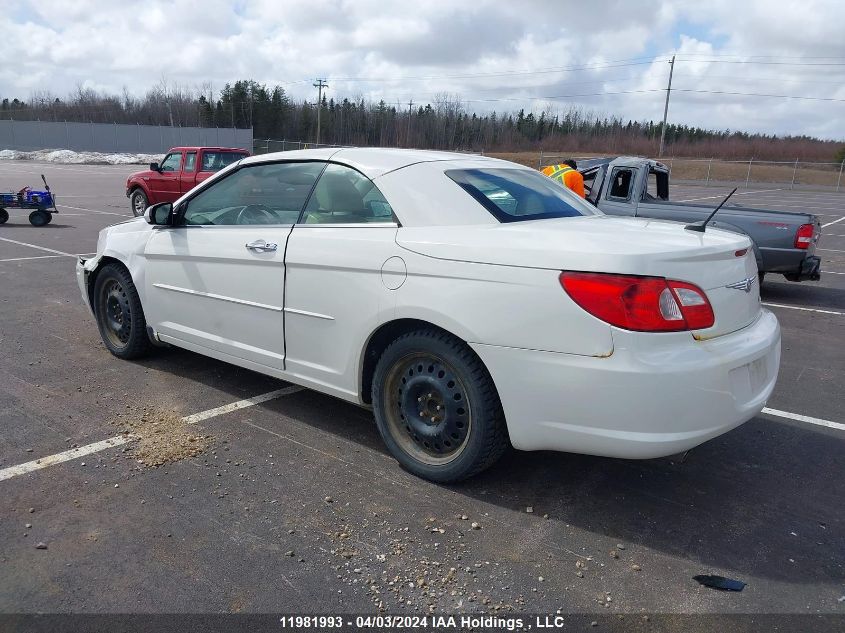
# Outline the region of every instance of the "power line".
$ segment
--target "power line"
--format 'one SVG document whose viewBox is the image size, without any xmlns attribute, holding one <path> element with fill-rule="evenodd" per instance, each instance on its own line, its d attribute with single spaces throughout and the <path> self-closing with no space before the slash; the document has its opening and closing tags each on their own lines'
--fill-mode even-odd
<svg viewBox="0 0 845 633">
<path fill-rule="evenodd" d="M 845 102 L 845 99 L 828 97 L 816 97 L 797 95 L 766 94 L 762 93 L 749 93 L 729 91 L 689 89 L 675 89 L 679 92 L 706 94 L 731 95 L 757 97 L 791 99 L 817 101 L 834 102 Z"/>
<path fill-rule="evenodd" d="M 724 51 L 720 53 L 713 53 L 709 52 L 705 53 L 691 52 L 677 53 L 678 56 L 721 57 L 739 57 L 751 59 L 797 59 L 801 60 L 824 59 L 840 59 L 845 60 L 845 56 L 823 56 L 769 55 L 761 55 L 744 52 L 729 53 Z"/>
<path fill-rule="evenodd" d="M 634 58 L 630 60 L 616 60 L 620 62 L 628 62 L 624 63 L 610 62 L 599 64 L 572 66 L 552 67 L 530 70 L 518 70 L 484 73 L 469 73 L 454 75 L 402 76 L 390 77 L 333 77 L 333 82 L 375 82 L 421 80 L 452 79 L 464 79 L 507 76 L 545 74 L 563 72 L 575 72 L 583 70 L 591 70 L 609 68 L 625 67 L 651 64 L 660 58 Z"/>
<path fill-rule="evenodd" d="M 703 75 L 691 78 L 703 80 L 707 79 L 726 80 L 734 80 L 742 82 L 777 82 L 783 84 L 789 80 L 781 76 L 765 77 L 741 77 L 734 75 L 717 75 L 705 74 Z M 843 82 L 839 81 L 830 82 L 824 81 L 807 80 L 803 77 L 797 80 L 802 84 L 835 86 L 839 87 L 843 86 Z"/>
<path fill-rule="evenodd" d="M 662 92 L 667 88 L 646 89 L 565 94 L 566 95 L 509 97 L 501 98 L 479 99 L 462 98 L 462 102 L 470 103 L 477 102 L 485 103 L 490 102 L 549 101 L 565 99 L 572 99 L 581 97 L 608 96 Z M 708 90 L 673 88 L 673 91 L 689 93 L 746 96 L 751 97 L 797 99 L 803 100 L 833 102 L 845 102 L 845 99 L 789 95 L 785 95 Z"/>
<path fill-rule="evenodd" d="M 545 67 L 534 69 L 514 70 L 485 73 L 468 73 L 448 75 L 397 76 L 387 77 L 332 77 L 333 82 L 351 83 L 356 82 L 384 82 L 453 79 L 466 79 L 526 75 L 547 74 L 646 65 L 669 60 L 666 56 L 651 56 L 612 60 L 601 63 L 569 66 Z M 677 53 L 677 61 L 691 61 L 700 63 L 745 64 L 803 66 L 845 66 L 845 61 L 841 62 L 772 61 L 781 59 L 788 60 L 845 59 L 841 56 L 795 57 L 783 56 L 752 56 L 748 59 L 737 60 L 719 59 L 694 59 L 698 57 L 740 57 L 740 54 L 698 53 Z M 306 83 L 312 80 L 304 79 L 277 84 L 282 86 Z"/>
<path fill-rule="evenodd" d="M 685 59 L 685 54 L 678 54 L 681 61 L 692 61 L 700 63 L 727 64 L 740 64 L 763 65 L 790 66 L 813 66 L 830 67 L 832 66 L 841 67 L 845 66 L 845 62 L 805 62 L 771 61 L 743 60 L 707 59 Z"/>
<path fill-rule="evenodd" d="M 465 102 L 501 102 L 554 100 L 596 96 L 652 93 L 666 90 L 656 88 L 654 89 L 627 90 L 621 91 L 610 91 L 587 93 L 548 96 L 499 98 L 493 99 L 460 99 Z"/>
</svg>

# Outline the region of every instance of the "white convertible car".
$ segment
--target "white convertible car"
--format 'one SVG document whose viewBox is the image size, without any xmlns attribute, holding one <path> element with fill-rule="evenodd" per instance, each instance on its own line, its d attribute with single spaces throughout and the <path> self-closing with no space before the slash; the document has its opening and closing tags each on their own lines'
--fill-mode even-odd
<svg viewBox="0 0 845 633">
<path fill-rule="evenodd" d="M 136 358 L 155 345 L 171 344 L 371 407 L 383 441 L 402 466 L 423 477 L 442 482 L 464 479 L 491 465 L 510 444 L 521 450 L 555 450 L 628 458 L 650 458 L 678 453 L 728 431 L 759 413 L 774 388 L 779 366 L 780 332 L 777 319 L 760 305 L 756 264 L 748 237 L 711 228 L 702 234 L 670 222 L 606 216 L 555 182 L 527 167 L 480 156 L 422 151 L 353 148 L 297 151 L 244 158 L 174 202 L 150 206 L 144 216 L 102 230 L 95 257 L 77 263 L 78 283 L 108 349 L 119 358 Z"/>
</svg>

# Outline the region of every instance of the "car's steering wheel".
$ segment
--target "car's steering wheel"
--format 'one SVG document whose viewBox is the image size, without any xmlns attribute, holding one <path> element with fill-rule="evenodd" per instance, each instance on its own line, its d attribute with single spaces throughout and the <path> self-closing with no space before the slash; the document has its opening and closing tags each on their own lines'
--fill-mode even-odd
<svg viewBox="0 0 845 633">
<path fill-rule="evenodd" d="M 243 207 L 236 217 L 235 225 L 265 224 L 273 224 L 278 222 L 277 218 L 262 204 L 251 204 Z"/>
</svg>

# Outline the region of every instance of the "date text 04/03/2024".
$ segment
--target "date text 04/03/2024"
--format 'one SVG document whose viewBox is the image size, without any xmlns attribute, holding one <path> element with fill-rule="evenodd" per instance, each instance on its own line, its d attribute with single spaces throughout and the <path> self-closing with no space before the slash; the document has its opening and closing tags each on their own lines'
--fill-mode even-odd
<svg viewBox="0 0 845 633">
<path fill-rule="evenodd" d="M 453 616 L 440 615 L 432 616 L 390 615 L 365 616 L 361 615 L 348 619 L 341 616 L 324 616 L 283 616 L 279 621 L 282 628 L 303 629 L 311 628 L 320 629 L 339 629 L 353 626 L 358 629 L 390 629 L 397 628 L 408 629 L 433 627 L 437 629 L 479 629 L 513 631 L 522 629 L 524 625 L 523 618 L 510 618 L 495 616 L 471 616 L 467 615 Z M 557 628 L 553 618 L 540 616 L 537 620 L 537 628 Z"/>
</svg>

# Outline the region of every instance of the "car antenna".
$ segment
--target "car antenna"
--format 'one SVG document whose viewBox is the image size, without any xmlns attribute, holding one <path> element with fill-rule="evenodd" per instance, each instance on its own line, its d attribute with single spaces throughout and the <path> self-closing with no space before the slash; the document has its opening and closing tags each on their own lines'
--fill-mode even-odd
<svg viewBox="0 0 845 633">
<path fill-rule="evenodd" d="M 697 224 L 693 223 L 685 226 L 686 231 L 687 230 L 704 233 L 707 225 L 721 208 L 737 190 L 736 186 L 717 207 L 713 211 L 702 224 Z"/>
</svg>

